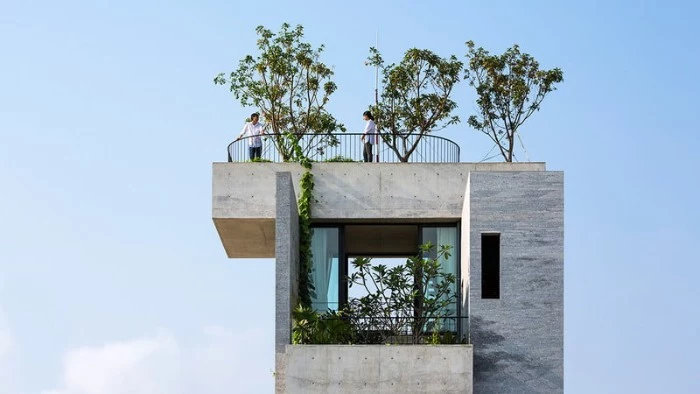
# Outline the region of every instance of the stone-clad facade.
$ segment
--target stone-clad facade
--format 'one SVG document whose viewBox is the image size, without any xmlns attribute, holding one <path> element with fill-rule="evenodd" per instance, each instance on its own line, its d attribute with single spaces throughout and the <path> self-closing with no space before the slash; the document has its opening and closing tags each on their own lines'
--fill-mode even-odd
<svg viewBox="0 0 700 394">
<path fill-rule="evenodd" d="M 474 391 L 488 393 L 563 392 L 563 172 L 475 172 L 470 174 L 470 218 L 462 218 L 463 226 L 468 220 L 471 241 L 470 252 L 470 326 L 471 340 L 474 345 Z M 500 299 L 482 299 L 481 276 L 481 233 L 495 232 L 500 234 Z"/>
</svg>

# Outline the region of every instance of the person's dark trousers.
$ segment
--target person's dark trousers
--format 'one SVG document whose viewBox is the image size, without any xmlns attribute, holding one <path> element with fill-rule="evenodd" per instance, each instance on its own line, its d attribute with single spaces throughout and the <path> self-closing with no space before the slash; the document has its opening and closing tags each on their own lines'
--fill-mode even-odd
<svg viewBox="0 0 700 394">
<path fill-rule="evenodd" d="M 261 155 L 262 147 L 249 147 L 249 156 L 251 161 L 255 159 L 256 158 L 260 159 Z"/>
<path fill-rule="evenodd" d="M 372 144 L 370 143 L 365 143 L 364 146 L 363 156 L 364 162 L 371 162 L 373 161 L 372 150 Z"/>
</svg>

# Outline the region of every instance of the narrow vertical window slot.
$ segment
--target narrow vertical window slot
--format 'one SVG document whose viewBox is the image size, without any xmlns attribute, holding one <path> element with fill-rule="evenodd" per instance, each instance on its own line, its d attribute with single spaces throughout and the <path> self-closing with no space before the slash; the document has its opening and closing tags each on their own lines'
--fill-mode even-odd
<svg viewBox="0 0 700 394">
<path fill-rule="evenodd" d="M 500 299 L 500 234 L 496 233 L 481 233 L 481 298 L 484 299 Z"/>
</svg>

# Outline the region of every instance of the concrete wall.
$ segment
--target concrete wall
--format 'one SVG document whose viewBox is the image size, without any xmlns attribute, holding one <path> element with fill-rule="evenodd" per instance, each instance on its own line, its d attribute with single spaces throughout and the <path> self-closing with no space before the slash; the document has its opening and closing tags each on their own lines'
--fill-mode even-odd
<svg viewBox="0 0 700 394">
<path fill-rule="evenodd" d="M 470 176 L 470 234 L 471 238 L 470 269 L 470 320 L 471 338 L 474 349 L 474 392 L 524 393 L 563 392 L 563 172 L 506 172 L 502 173 L 472 172 Z M 481 299 L 481 232 L 497 232 L 501 233 L 500 286 L 500 299 Z"/>
<path fill-rule="evenodd" d="M 479 392 L 563 392 L 563 172 L 545 172 L 543 164 L 488 163 L 495 165 L 460 164 L 390 164 L 322 163 L 314 166 L 316 188 L 312 214 L 315 220 L 374 223 L 414 223 L 424 221 L 461 221 L 461 286 L 469 298 L 462 298 L 462 307 L 470 310 L 469 322 L 473 352 L 474 391 Z M 361 352 L 362 346 L 291 346 L 291 310 L 297 299 L 296 281 L 298 273 L 298 218 L 295 189 L 302 170 L 297 163 L 232 163 L 214 165 L 214 219 L 229 257 L 268 255 L 277 259 L 276 334 L 276 392 L 356 392 L 364 390 L 364 382 L 376 382 L 365 392 L 426 392 L 426 385 L 442 384 L 441 392 L 465 392 L 454 383 L 464 381 L 466 368 L 455 371 L 432 355 L 407 353 L 391 355 L 393 351 L 430 352 L 431 346 L 378 346 L 369 356 Z M 501 236 L 501 299 L 481 299 L 481 236 L 482 232 L 499 232 Z M 427 379 L 423 369 L 433 371 L 434 364 L 437 371 L 449 371 L 434 381 Z M 461 366 L 457 358 L 465 356 L 463 347 L 448 346 L 463 353 L 442 357 Z M 236 242 L 258 247 L 236 252 Z M 258 239 L 243 231 L 251 227 L 256 229 Z M 431 358 L 432 362 L 417 364 L 418 357 Z M 347 368 L 338 360 L 347 359 L 353 360 Z M 270 234 L 269 225 L 274 223 L 274 240 Z M 470 364 L 472 351 L 470 347 L 468 351 Z"/>
<path fill-rule="evenodd" d="M 313 167 L 316 203 L 312 204 L 312 217 L 319 222 L 336 220 L 365 222 L 398 223 L 436 221 L 457 221 L 462 215 L 464 195 L 469 171 L 545 171 L 545 163 L 464 163 L 420 164 L 394 163 L 316 163 Z M 275 173 L 280 172 L 291 172 L 294 187 L 298 188 L 299 178 L 303 172 L 301 165 L 294 163 L 215 163 L 213 169 L 213 218 L 228 257 L 274 257 L 274 247 L 270 233 L 275 215 Z M 247 242 L 251 235 L 257 236 L 260 242 Z"/>
<path fill-rule="evenodd" d="M 406 393 L 472 393 L 472 347 L 468 345 L 400 345 L 396 346 L 378 345 L 289 345 L 286 351 L 285 370 L 277 369 L 276 376 L 284 382 L 283 392 L 290 393 Z"/>
<path fill-rule="evenodd" d="M 276 319 L 275 344 L 276 358 L 276 370 L 284 369 L 285 351 L 287 345 L 291 343 L 291 330 L 292 324 L 291 313 L 297 302 L 298 294 L 299 246 L 299 220 L 296 199 L 292 182 L 292 178 L 290 172 L 283 172 L 276 175 L 276 251 L 275 255 L 276 261 L 276 305 L 275 309 Z M 284 392 L 279 390 L 283 383 L 277 376 L 276 381 L 277 392 Z"/>
</svg>

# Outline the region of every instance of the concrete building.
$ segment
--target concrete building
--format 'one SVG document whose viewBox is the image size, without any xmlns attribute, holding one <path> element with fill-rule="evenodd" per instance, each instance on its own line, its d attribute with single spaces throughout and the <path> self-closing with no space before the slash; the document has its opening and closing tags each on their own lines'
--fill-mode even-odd
<svg viewBox="0 0 700 394">
<path fill-rule="evenodd" d="M 276 258 L 276 391 L 292 393 L 358 392 L 375 393 L 413 392 L 482 393 L 563 392 L 563 172 L 547 171 L 544 163 L 315 163 L 313 169 L 315 188 L 311 214 L 315 228 L 312 249 L 323 266 L 315 267 L 317 309 L 334 308 L 347 300 L 347 285 L 343 279 L 352 256 L 414 256 L 420 243 L 428 239 L 454 244 L 455 252 L 449 263 L 458 280 L 455 313 L 465 318 L 455 330 L 467 340 L 461 345 L 291 345 L 291 310 L 298 304 L 299 230 L 297 203 L 300 177 L 305 169 L 295 163 L 214 163 L 213 168 L 213 219 L 227 255 L 232 258 Z"/>
</svg>

